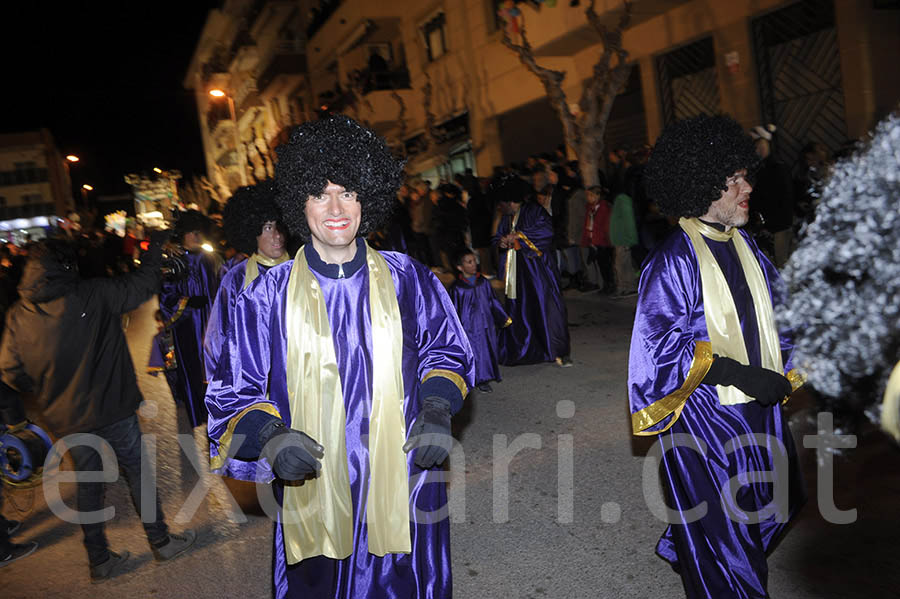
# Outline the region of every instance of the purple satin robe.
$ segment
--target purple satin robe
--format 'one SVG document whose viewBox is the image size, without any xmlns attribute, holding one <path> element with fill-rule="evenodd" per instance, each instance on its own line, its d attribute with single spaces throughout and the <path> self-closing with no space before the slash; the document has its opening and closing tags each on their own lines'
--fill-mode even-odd
<svg viewBox="0 0 900 599">
<path fill-rule="evenodd" d="M 662 477 L 669 507 L 680 512 L 658 543 L 656 552 L 680 572 L 688 598 L 715 597 L 768 598 L 766 552 L 806 499 L 793 439 L 780 404 L 766 408 L 757 402 L 728 406 L 720 405 L 714 385 L 700 384 L 688 399 L 677 422 L 659 438 L 663 450 Z M 642 274 L 629 360 L 629 398 L 633 414 L 680 388 L 690 371 L 696 341 L 708 341 L 699 266 L 687 234 L 679 230 L 668 237 L 647 260 Z M 742 523 L 725 512 L 720 502 L 730 479 L 754 472 L 773 472 L 775 454 L 783 458 L 786 467 L 774 473 L 789 486 L 788 500 L 781 510 L 780 523 L 773 514 L 758 524 Z M 726 277 L 738 313 L 751 366 L 760 366 L 759 334 L 751 295 L 733 244 L 705 239 Z M 738 507 L 749 514 L 772 503 L 774 485 L 764 482 L 751 482 L 740 487 L 735 497 Z M 759 261 L 776 306 L 780 301 L 778 272 L 744 231 L 740 231 Z M 788 331 L 779 331 L 785 374 L 791 367 L 792 345 Z M 736 448 L 728 446 L 740 435 L 764 434 L 764 441 L 758 445 Z M 708 508 L 705 516 L 693 522 L 683 513 L 704 502 Z M 705 456 L 683 443 L 690 439 L 704 447 Z M 661 430 L 671 419 L 670 415 L 649 430 Z"/>
<path fill-rule="evenodd" d="M 521 240 L 521 250 L 515 252 L 517 260 L 516 288 L 517 299 L 506 299 L 506 311 L 514 322 L 500 332 L 500 363 L 506 365 L 529 364 L 552 361 L 570 354 L 570 341 L 567 320 L 567 309 L 561 293 L 558 271 L 552 246 L 553 231 L 551 217 L 543 207 L 536 203 L 528 202 L 522 204 L 516 229 L 524 234 L 540 252 L 540 256 Z M 504 215 L 492 243 L 497 246 L 500 238 L 510 232 L 512 215 Z M 507 250 L 500 248 L 500 272 L 504 274 Z"/>
<path fill-rule="evenodd" d="M 280 523 L 276 524 L 274 577 L 277 597 L 318 597 L 386 599 L 439 598 L 452 596 L 449 544 L 449 523 L 446 517 L 427 523 L 421 515 L 446 507 L 446 487 L 429 476 L 428 485 L 422 470 L 413 463 L 415 451 L 409 453 L 407 463 L 410 479 L 410 503 L 418 509 L 411 523 L 412 554 L 390 554 L 380 557 L 368 553 L 367 530 L 359 515 L 366 510 L 367 492 L 365 481 L 369 479 L 368 450 L 362 438 L 368 434 L 372 381 L 372 342 L 368 293 L 368 270 L 365 264 L 348 278 L 330 278 L 313 271 L 325 298 L 341 380 L 346 416 L 346 449 L 354 511 L 354 550 L 349 557 L 340 561 L 317 556 L 289 566 L 286 561 Z M 286 353 L 285 304 L 289 279 L 293 260 L 271 268 L 265 276 L 257 279 L 237 298 L 234 325 L 229 331 L 227 344 L 207 393 L 210 439 L 217 444 L 232 417 L 248 406 L 263 402 L 273 403 L 289 427 L 291 422 L 285 367 Z M 451 370 L 472 386 L 474 370 L 470 345 L 443 286 L 427 268 L 403 254 L 384 252 L 396 288 L 403 332 L 402 365 L 405 422 L 408 431 L 418 414 L 420 379 L 434 369 Z M 256 480 L 265 480 L 268 468 L 263 458 L 259 463 Z M 327 590 L 320 587 L 323 578 L 330 579 Z"/>
<path fill-rule="evenodd" d="M 220 272 L 224 272 L 208 320 L 204 337 L 204 349 L 205 371 L 207 380 L 211 379 L 215 372 L 222 346 L 225 344 L 227 330 L 233 319 L 234 310 L 237 298 L 243 290 L 244 280 L 248 260 L 244 260 L 225 271 L 224 267 Z M 259 276 L 263 276 L 270 267 L 257 263 Z"/>
<path fill-rule="evenodd" d="M 183 279 L 164 283 L 159 300 L 160 309 L 165 320 L 177 317 L 172 325 L 177 362 L 177 374 L 172 392 L 176 400 L 184 402 L 192 427 L 206 422 L 207 416 L 204 401 L 206 382 L 203 352 L 203 338 L 206 325 L 219 284 L 220 261 L 216 255 L 201 251 L 185 253 L 184 258 L 187 262 L 187 274 Z M 178 315 L 181 298 L 200 296 L 207 298 L 207 304 L 200 308 L 185 307 Z"/>
<path fill-rule="evenodd" d="M 475 363 L 475 385 L 501 380 L 498 351 L 498 329 L 505 327 L 509 317 L 493 290 L 490 281 L 478 275 L 473 284 L 463 277 L 459 277 L 449 289 L 449 294 L 472 347 Z"/>
</svg>

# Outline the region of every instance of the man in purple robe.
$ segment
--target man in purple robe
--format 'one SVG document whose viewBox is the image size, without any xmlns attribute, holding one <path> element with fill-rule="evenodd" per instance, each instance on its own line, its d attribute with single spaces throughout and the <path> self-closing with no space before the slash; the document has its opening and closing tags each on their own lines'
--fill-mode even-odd
<svg viewBox="0 0 900 599">
<path fill-rule="evenodd" d="M 772 310 L 780 301 L 778 272 L 740 227 L 748 222 L 750 185 L 748 172 L 756 163 L 753 145 L 737 123 L 725 116 L 702 116 L 669 125 L 657 142 L 646 171 L 647 191 L 665 214 L 680 218 L 680 228 L 660 244 L 646 260 L 641 280 L 629 360 L 629 395 L 634 435 L 658 435 L 662 453 L 662 478 L 670 510 L 667 528 L 656 549 L 680 573 L 688 598 L 768 598 L 766 553 L 806 498 L 794 444 L 781 404 L 802 381 L 791 368 L 792 343 L 787 331 L 777 329 Z"/>
<path fill-rule="evenodd" d="M 223 225 L 228 242 L 246 259 L 234 262 L 222 276 L 206 328 L 204 339 L 204 355 L 207 379 L 214 375 L 220 352 L 233 316 L 237 296 L 259 276 L 263 275 L 273 266 L 283 263 L 290 258 L 286 250 L 286 237 L 278 208 L 274 200 L 275 187 L 272 181 L 267 181 L 238 189 L 226 205 L 223 216 Z"/>
<path fill-rule="evenodd" d="M 184 251 L 179 258 L 184 264 L 184 268 L 177 276 L 165 280 L 159 299 L 160 310 L 164 327 L 170 332 L 174 343 L 175 377 L 168 378 L 174 399 L 184 403 L 192 428 L 202 424 L 207 418 L 204 402 L 206 383 L 203 352 L 203 337 L 212 302 L 218 290 L 221 261 L 216 254 L 203 248 L 205 236 L 210 223 L 203 214 L 195 210 L 182 213 L 175 226 L 175 235 L 179 240 Z M 155 343 L 160 344 L 166 336 L 165 331 L 156 336 Z M 170 351 L 164 347 L 161 352 L 164 357 Z"/>
<path fill-rule="evenodd" d="M 373 251 L 363 239 L 388 218 L 403 168 L 374 133 L 346 117 L 337 115 L 299 126 L 280 150 L 276 171 L 277 201 L 290 232 L 308 241 L 292 260 L 274 267 L 253 282 L 237 299 L 234 322 L 207 394 L 210 438 L 216 446 L 211 468 L 220 468 L 231 456 L 251 466 L 243 473 L 258 481 L 272 481 L 280 507 L 275 528 L 274 571 L 276 597 L 404 599 L 452 596 L 445 486 L 427 475 L 448 457 L 451 414 L 459 410 L 474 378 L 471 348 L 443 286 L 427 268 L 404 254 Z"/>
<path fill-rule="evenodd" d="M 531 192 L 529 185 L 515 175 L 508 175 L 495 191 L 503 215 L 492 243 L 500 250 L 500 274 L 504 277 L 506 290 L 506 310 L 514 322 L 501 332 L 500 362 L 505 365 L 530 364 L 555 361 L 559 365 L 565 367 L 571 366 L 567 311 L 560 287 L 558 270 L 553 249 L 553 227 L 551 218 L 547 210 L 535 201 L 527 201 Z"/>
<path fill-rule="evenodd" d="M 510 326 L 512 321 L 495 294 L 490 282 L 477 271 L 478 267 L 474 250 L 467 249 L 459 253 L 456 261 L 459 272 L 458 279 L 450 286 L 449 293 L 472 347 L 475 364 L 475 382 L 479 391 L 486 393 L 492 392 L 490 381 L 500 381 L 498 350 L 498 330 Z"/>
</svg>

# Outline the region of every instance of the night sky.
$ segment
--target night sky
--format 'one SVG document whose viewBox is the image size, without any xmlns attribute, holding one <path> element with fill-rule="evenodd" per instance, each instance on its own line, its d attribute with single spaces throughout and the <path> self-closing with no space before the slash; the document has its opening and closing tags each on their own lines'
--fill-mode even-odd
<svg viewBox="0 0 900 599">
<path fill-rule="evenodd" d="M 186 179 L 205 171 L 196 107 L 192 93 L 182 87 L 185 74 L 209 10 L 220 7 L 221 0 L 186 0 L 175 1 L 4 2 L 0 9 L 3 89 L 0 98 L 0 132 L 9 133 L 49 128 L 62 154 L 74 153 L 82 160 L 70 170 L 76 187 L 89 182 L 99 195 L 130 191 L 122 176 L 130 172 L 149 172 L 155 167 L 181 170 Z"/>
</svg>

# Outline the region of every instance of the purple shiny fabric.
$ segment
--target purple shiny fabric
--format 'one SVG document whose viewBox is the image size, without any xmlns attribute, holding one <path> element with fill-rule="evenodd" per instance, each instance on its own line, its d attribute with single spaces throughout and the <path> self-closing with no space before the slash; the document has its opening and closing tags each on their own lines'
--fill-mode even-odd
<svg viewBox="0 0 900 599">
<path fill-rule="evenodd" d="M 720 405 L 714 386 L 701 384 L 689 398 L 677 422 L 659 437 L 664 452 L 662 474 L 669 507 L 679 513 L 657 544 L 657 552 L 680 573 L 688 598 L 715 597 L 768 598 L 766 552 L 806 499 L 793 439 L 781 406 L 764 407 L 756 402 L 730 406 Z M 688 236 L 679 230 L 667 238 L 649 257 L 642 274 L 629 361 L 629 398 L 633 414 L 680 388 L 689 373 L 696 341 L 709 340 L 705 319 L 699 267 Z M 751 366 L 760 364 L 759 334 L 749 290 L 732 243 L 705 240 L 723 271 L 737 308 Z M 776 456 L 786 465 L 774 474 L 789 487 L 788 499 L 777 518 L 774 513 L 755 525 L 730 516 L 722 506 L 722 495 L 728 496 L 728 480 L 741 477 L 735 500 L 739 509 L 751 514 L 773 502 L 773 484 L 752 481 L 749 473 L 775 471 Z M 741 231 L 760 263 L 776 304 L 780 301 L 778 273 L 747 235 Z M 779 331 L 785 372 L 790 371 L 792 347 L 788 331 Z M 733 445 L 741 435 L 765 435 L 761 443 L 740 447 Z M 684 512 L 704 502 L 708 513 L 694 522 Z M 698 443 L 703 452 L 685 445 L 685 441 Z M 669 422 L 669 417 L 652 428 L 658 430 Z"/>
<path fill-rule="evenodd" d="M 463 277 L 459 277 L 449 289 L 449 294 L 472 347 L 475 363 L 475 385 L 501 380 L 498 351 L 498 329 L 504 327 L 509 317 L 493 290 L 490 281 L 478 275 L 473 284 Z"/>
<path fill-rule="evenodd" d="M 246 259 L 226 271 L 221 280 L 208 320 L 204 337 L 204 351 L 205 371 L 207 380 L 211 379 L 215 372 L 222 346 L 225 344 L 227 330 L 232 320 L 237 297 L 243 290 L 244 281 L 247 264 Z M 257 264 L 259 276 L 264 275 L 270 267 L 261 264 Z"/>
<path fill-rule="evenodd" d="M 368 298 L 368 270 L 365 266 L 348 278 L 332 279 L 314 272 L 325 298 L 336 352 L 346 412 L 346 445 L 355 519 L 353 554 L 344 560 L 313 558 L 291 566 L 286 563 L 280 525 L 276 527 L 274 576 L 277 597 L 318 597 L 391 599 L 451 597 L 451 585 L 448 519 L 436 517 L 433 523 L 422 515 L 442 509 L 446 504 L 446 487 L 428 475 L 428 482 L 413 461 L 415 450 L 409 454 L 410 502 L 419 511 L 411 517 L 412 554 L 369 555 L 366 528 L 361 517 L 367 507 L 368 453 L 364 438 L 368 431 L 372 376 L 370 316 Z M 285 370 L 286 348 L 285 305 L 292 260 L 272 268 L 248 287 L 237 299 L 234 326 L 229 330 L 227 343 L 207 393 L 210 439 L 217 443 L 232 417 L 249 404 L 272 402 L 289 426 L 291 422 Z M 418 413 L 419 380 L 433 369 L 445 369 L 460 375 L 470 387 L 473 383 L 474 367 L 469 343 L 443 286 L 428 269 L 405 255 L 384 251 L 397 292 L 403 330 L 402 375 L 405 393 L 404 414 L 408 431 Z M 315 586 L 333 575 L 332 591 L 325 595 Z M 265 480 L 265 459 L 251 480 Z"/>
<path fill-rule="evenodd" d="M 172 282 L 165 282 L 159 298 L 160 310 L 167 321 L 177 313 L 180 299 L 195 296 L 207 297 L 208 303 L 201 308 L 186 307 L 181 315 L 172 326 L 177 360 L 177 376 L 172 392 L 176 400 L 184 402 L 192 427 L 206 422 L 207 417 L 204 402 L 206 382 L 203 352 L 203 336 L 213 301 L 218 291 L 220 262 L 214 254 L 199 251 L 185 253 L 184 258 L 187 262 L 187 274 L 183 279 Z"/>
<path fill-rule="evenodd" d="M 540 256 L 523 242 L 519 251 L 515 252 L 517 259 L 516 290 L 517 299 L 506 299 L 506 311 L 514 322 L 500 332 L 500 363 L 506 365 L 530 364 L 551 361 L 570 354 L 570 342 L 567 320 L 567 309 L 562 296 L 552 244 L 553 233 L 551 216 L 538 203 L 522 203 L 516 229 L 524 234 L 541 252 Z M 493 241 L 496 246 L 500 238 L 510 232 L 512 217 L 506 214 L 501 221 Z M 500 249 L 500 273 L 505 272 L 506 250 Z"/>
<path fill-rule="evenodd" d="M 224 272 L 207 324 L 204 339 L 204 350 L 205 370 L 208 381 L 213 378 L 220 355 L 227 339 L 227 332 L 232 323 L 237 298 L 243 290 L 243 286 L 246 270 L 247 260 L 243 260 Z M 238 459 L 226 458 L 224 466 L 213 471 L 217 474 L 241 480 L 253 481 L 257 475 L 256 464 Z M 259 276 L 263 276 L 270 267 L 258 263 Z M 217 456 L 217 447 L 215 443 L 210 443 L 211 456 Z M 271 472 L 266 468 L 260 473 L 268 480 L 271 476 Z"/>
</svg>

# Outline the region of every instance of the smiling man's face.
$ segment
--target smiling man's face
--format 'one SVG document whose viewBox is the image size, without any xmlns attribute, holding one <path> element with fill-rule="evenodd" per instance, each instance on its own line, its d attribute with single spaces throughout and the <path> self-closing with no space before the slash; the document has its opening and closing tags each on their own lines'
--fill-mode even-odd
<svg viewBox="0 0 900 599">
<path fill-rule="evenodd" d="M 355 239 L 361 223 L 361 208 L 356 192 L 347 190 L 342 186 L 329 181 L 322 193 L 316 196 L 309 196 L 304 207 L 313 246 L 325 262 L 342 264 L 348 251 L 355 254 Z"/>
</svg>

